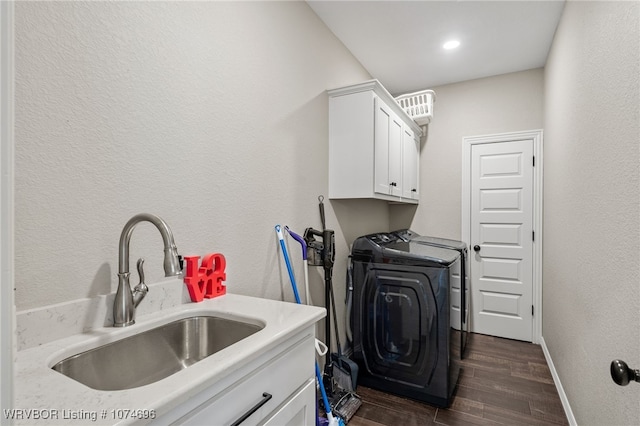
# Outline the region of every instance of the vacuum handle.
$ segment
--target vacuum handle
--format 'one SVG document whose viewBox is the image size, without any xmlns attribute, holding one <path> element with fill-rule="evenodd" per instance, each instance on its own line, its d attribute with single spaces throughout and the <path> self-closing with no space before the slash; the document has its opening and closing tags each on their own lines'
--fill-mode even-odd
<svg viewBox="0 0 640 426">
<path fill-rule="evenodd" d="M 323 261 L 325 268 L 332 268 L 334 263 L 335 257 L 335 235 L 333 230 L 325 229 L 322 234 L 323 242 L 324 246 L 323 255 Z"/>
<path fill-rule="evenodd" d="M 323 232 L 326 228 L 325 215 L 324 205 L 323 202 L 324 198 L 321 194 L 318 198 L 319 202 L 319 208 L 321 220 L 322 228 Z"/>
</svg>

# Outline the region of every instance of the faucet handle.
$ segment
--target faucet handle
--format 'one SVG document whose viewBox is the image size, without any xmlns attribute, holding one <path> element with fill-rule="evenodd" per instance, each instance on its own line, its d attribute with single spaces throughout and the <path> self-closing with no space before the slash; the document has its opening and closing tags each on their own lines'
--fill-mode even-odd
<svg viewBox="0 0 640 426">
<path fill-rule="evenodd" d="M 146 295 L 149 289 L 145 282 L 143 266 L 144 262 L 144 258 L 140 258 L 137 262 L 137 269 L 140 281 L 138 285 L 133 289 L 133 296 L 134 306 L 137 307 L 138 305 Z"/>
<path fill-rule="evenodd" d="M 136 288 L 140 286 L 141 285 L 145 285 L 144 281 L 145 281 L 143 266 L 144 262 L 144 258 L 139 258 L 137 262 L 137 269 L 139 277 L 139 283 L 137 287 L 136 285 Z"/>
</svg>

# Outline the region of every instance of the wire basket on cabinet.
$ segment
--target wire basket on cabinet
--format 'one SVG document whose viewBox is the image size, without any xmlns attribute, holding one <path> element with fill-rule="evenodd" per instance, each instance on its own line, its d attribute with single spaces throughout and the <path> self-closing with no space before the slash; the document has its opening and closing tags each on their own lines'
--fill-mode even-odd
<svg viewBox="0 0 640 426">
<path fill-rule="evenodd" d="M 418 125 L 423 126 L 429 124 L 433 116 L 433 104 L 435 101 L 435 92 L 432 90 L 425 90 L 417 92 L 411 93 L 399 96 L 395 98 L 396 101 L 399 105 Z"/>
</svg>

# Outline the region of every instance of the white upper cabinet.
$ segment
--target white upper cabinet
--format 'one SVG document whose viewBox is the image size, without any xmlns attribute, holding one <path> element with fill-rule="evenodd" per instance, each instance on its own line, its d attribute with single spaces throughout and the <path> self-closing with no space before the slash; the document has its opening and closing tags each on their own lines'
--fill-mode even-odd
<svg viewBox="0 0 640 426">
<path fill-rule="evenodd" d="M 393 98 L 376 79 L 364 83 L 329 91 L 329 198 L 335 199 L 356 198 L 374 198 L 398 202 L 417 203 L 419 192 L 418 184 L 420 127 L 399 107 Z"/>
</svg>

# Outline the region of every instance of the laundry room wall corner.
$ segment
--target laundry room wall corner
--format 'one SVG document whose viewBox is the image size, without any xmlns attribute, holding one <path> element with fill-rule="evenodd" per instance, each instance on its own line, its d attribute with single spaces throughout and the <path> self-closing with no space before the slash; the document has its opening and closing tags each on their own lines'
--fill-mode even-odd
<svg viewBox="0 0 640 426">
<path fill-rule="evenodd" d="M 409 227 L 420 234 L 461 240 L 461 178 L 462 138 L 466 136 L 491 134 L 543 128 L 543 101 L 544 75 L 542 67 L 530 70 L 435 87 L 437 98 L 434 108 L 434 117 L 428 128 L 428 136 L 421 141 L 420 164 L 420 202 Z M 392 225 L 402 218 L 401 206 L 390 206 Z"/>
</svg>

